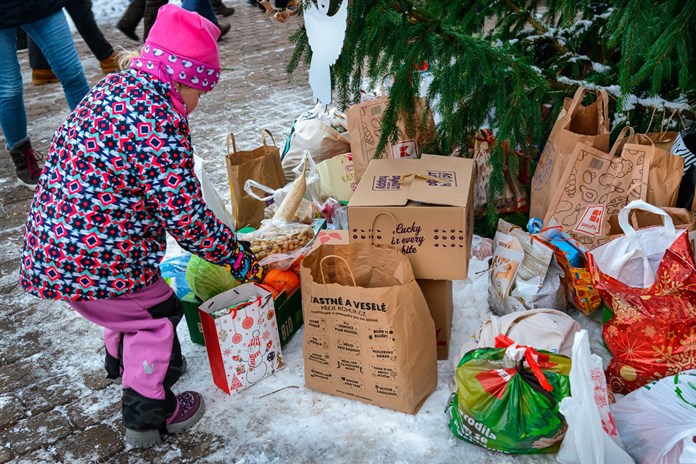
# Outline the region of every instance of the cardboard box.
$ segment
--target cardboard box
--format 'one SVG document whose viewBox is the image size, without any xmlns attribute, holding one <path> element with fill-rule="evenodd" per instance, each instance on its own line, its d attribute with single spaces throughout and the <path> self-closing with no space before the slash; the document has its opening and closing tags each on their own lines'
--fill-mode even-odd
<svg viewBox="0 0 696 464">
<path fill-rule="evenodd" d="M 365 241 L 375 244 L 395 247 L 409 256 L 416 279 L 447 280 L 458 280 L 467 278 L 473 227 L 473 209 L 474 161 L 464 158 L 424 155 L 421 159 L 392 160 L 377 159 L 370 163 L 348 206 L 349 238 L 351 242 Z"/>
<path fill-rule="evenodd" d="M 418 279 L 417 282 L 427 302 L 430 312 L 435 324 L 437 349 L 437 360 L 447 360 L 449 355 L 449 347 L 450 341 L 453 310 L 453 304 L 452 281 L 446 280 L 432 280 Z"/>
<path fill-rule="evenodd" d="M 203 302 L 195 296 L 194 292 L 190 292 L 181 299 L 184 310 L 184 314 L 191 340 L 195 343 L 201 345 L 205 345 L 205 343 L 201 321 L 198 309 Z"/>
<path fill-rule="evenodd" d="M 382 116 L 388 105 L 389 101 L 388 96 L 367 101 L 351 106 L 346 113 L 356 182 L 359 182 L 369 163 L 376 156 L 376 150 L 381 134 L 381 124 Z M 434 120 L 425 100 L 421 98 L 417 105 L 417 114 L 413 116 L 418 126 L 423 110 L 428 111 L 429 115 L 428 125 L 425 130 L 421 132 L 416 129 L 416 134 L 407 133 L 405 121 L 401 119 L 398 123 L 400 140 L 392 145 L 388 144 L 382 158 L 389 159 L 419 158 L 420 151 L 425 144 L 434 138 L 435 132 Z"/>
</svg>

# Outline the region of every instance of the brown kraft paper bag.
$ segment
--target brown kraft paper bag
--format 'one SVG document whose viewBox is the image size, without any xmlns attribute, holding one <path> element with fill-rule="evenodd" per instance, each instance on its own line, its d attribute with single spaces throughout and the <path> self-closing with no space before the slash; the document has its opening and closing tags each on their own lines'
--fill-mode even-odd
<svg viewBox="0 0 696 464">
<path fill-rule="evenodd" d="M 351 106 L 346 113 L 350 138 L 350 144 L 353 160 L 356 184 L 359 182 L 369 163 L 376 156 L 376 150 L 381 134 L 381 128 L 382 116 L 389 102 L 389 97 L 381 97 Z M 417 104 L 417 112 L 414 116 L 416 124 L 415 134 L 408 133 L 404 118 L 399 119 L 398 125 L 400 140 L 393 144 L 387 144 L 381 157 L 389 159 L 419 158 L 423 146 L 434 138 L 435 134 L 434 119 L 425 99 L 421 98 Z M 428 112 L 428 123 L 424 131 L 417 130 L 424 110 Z"/>
<path fill-rule="evenodd" d="M 236 222 L 236 230 L 247 226 L 258 228 L 264 216 L 264 209 L 266 205 L 262 202 L 250 196 L 244 189 L 245 183 L 249 178 L 273 189 L 278 189 L 284 186 L 286 182 L 281 163 L 279 151 L 271 133 L 267 130 L 262 130 L 261 135 L 262 145 L 252 150 L 245 151 L 237 150 L 235 138 L 231 131 L 227 136 L 227 147 L 226 164 L 230 189 L 232 207 Z M 267 145 L 266 134 L 272 139 L 274 145 Z M 230 152 L 230 142 L 232 150 Z"/>
<path fill-rule="evenodd" d="M 638 199 L 645 200 L 648 188 L 648 170 L 653 154 L 654 147 L 625 142 L 624 137 L 628 131 L 633 137 L 633 129 L 627 126 L 621 132 L 610 153 L 606 153 L 579 142 L 571 157 L 564 174 L 557 185 L 563 187 L 557 189 L 543 223 L 552 227 L 552 219 L 589 251 L 608 240 L 609 226 L 608 221 L 610 216 L 616 214 L 631 201 Z"/>
<path fill-rule="evenodd" d="M 630 142 L 654 146 L 653 156 L 649 168 L 647 202 L 657 207 L 672 207 L 676 205 L 684 170 L 684 158 L 673 154 L 670 151 L 679 132 L 663 132 L 659 133 L 638 134 Z"/>
<path fill-rule="evenodd" d="M 600 90 L 598 100 L 586 107 L 581 104 L 586 88 L 579 87 L 572 100 L 567 99 L 554 125 L 541 155 L 532 180 L 530 207 L 530 217 L 544 218 L 558 186 L 577 143 L 581 143 L 605 152 L 609 150 L 610 125 L 608 95 L 604 90 Z"/>
<path fill-rule="evenodd" d="M 391 248 L 376 247 L 366 243 L 354 243 L 346 245 L 324 244 L 310 253 L 302 262 L 301 271 L 304 329 L 303 350 L 306 386 L 315 390 L 412 414 L 416 412 L 437 385 L 436 335 L 435 326 L 424 297 L 414 277 L 408 257 Z"/>
</svg>

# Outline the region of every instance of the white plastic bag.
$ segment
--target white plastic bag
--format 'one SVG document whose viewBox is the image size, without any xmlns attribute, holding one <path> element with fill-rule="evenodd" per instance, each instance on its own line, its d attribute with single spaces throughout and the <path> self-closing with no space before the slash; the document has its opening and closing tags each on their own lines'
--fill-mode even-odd
<svg viewBox="0 0 696 464">
<path fill-rule="evenodd" d="M 204 160 L 198 156 L 194 154 L 194 173 L 198 179 L 201 185 L 203 199 L 207 205 L 209 209 L 211 209 L 217 218 L 233 230 L 236 230 L 234 217 L 230 211 L 225 207 L 223 201 L 211 183 L 204 168 Z"/>
<path fill-rule="evenodd" d="M 559 410 L 566 420 L 568 429 L 557 456 L 557 462 L 564 464 L 629 464 L 635 462 L 622 448 L 616 426 L 609 409 L 607 386 L 600 357 L 591 353 L 587 331 L 581 330 L 575 334 L 572 352 L 572 364 L 569 377 L 571 388 L 571 396 L 563 399 L 559 406 Z"/>
<path fill-rule="evenodd" d="M 630 203 L 619 212 L 619 224 L 625 236 L 614 239 L 594 249 L 590 252 L 597 266 L 603 273 L 612 277 L 627 285 L 639 288 L 648 288 L 652 286 L 655 280 L 655 273 L 666 251 L 684 230 L 676 230 L 671 217 L 661 209 L 641 200 L 635 200 Z M 663 217 L 663 226 L 652 227 L 636 230 L 630 225 L 629 214 L 632 209 L 637 209 L 653 213 Z"/>
<path fill-rule="evenodd" d="M 688 370 L 677 375 L 663 378 L 630 393 L 611 407 L 619 433 L 626 448 L 639 463 L 662 464 L 693 463 L 695 454 L 693 440 L 696 435 L 696 370 Z"/>
</svg>

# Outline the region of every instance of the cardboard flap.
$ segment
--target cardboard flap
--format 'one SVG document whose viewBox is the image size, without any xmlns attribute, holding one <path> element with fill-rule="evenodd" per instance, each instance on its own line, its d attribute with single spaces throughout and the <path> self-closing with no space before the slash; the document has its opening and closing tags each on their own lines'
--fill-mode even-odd
<svg viewBox="0 0 696 464">
<path fill-rule="evenodd" d="M 401 206 L 413 201 L 429 204 L 448 206 L 467 206 L 470 192 L 470 185 L 474 170 L 473 160 L 456 157 L 424 155 L 419 159 L 376 159 L 371 161 L 350 201 L 349 206 Z"/>
</svg>

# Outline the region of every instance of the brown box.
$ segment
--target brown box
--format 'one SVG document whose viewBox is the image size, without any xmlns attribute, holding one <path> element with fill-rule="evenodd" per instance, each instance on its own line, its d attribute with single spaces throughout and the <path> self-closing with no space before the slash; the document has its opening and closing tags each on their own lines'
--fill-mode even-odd
<svg viewBox="0 0 696 464">
<path fill-rule="evenodd" d="M 375 159 L 369 165 L 348 205 L 349 242 L 364 242 L 395 247 L 408 256 L 417 279 L 447 280 L 467 279 L 473 224 L 473 207 L 474 165 L 473 160 L 455 157 L 423 155 L 421 159 L 390 160 L 386 159 Z"/>
<path fill-rule="evenodd" d="M 381 134 L 381 124 L 382 116 L 389 102 L 388 96 L 367 101 L 351 106 L 346 113 L 356 182 L 359 182 L 369 163 L 375 156 L 377 147 Z M 428 124 L 424 131 L 418 131 L 417 127 L 414 134 L 408 133 L 404 119 L 400 119 L 398 123 L 400 139 L 396 143 L 387 145 L 382 158 L 390 159 L 418 158 L 420 151 L 425 144 L 434 138 L 435 128 L 433 117 L 424 98 L 420 98 L 416 108 L 417 114 L 413 116 L 418 127 L 423 110 L 428 111 Z"/>
<path fill-rule="evenodd" d="M 430 312 L 435 324 L 437 349 L 437 360 L 447 360 L 449 355 L 449 347 L 450 341 L 453 310 L 453 304 L 452 281 L 446 280 L 434 280 L 418 279 L 417 282 L 420 287 L 428 305 Z"/>
</svg>

